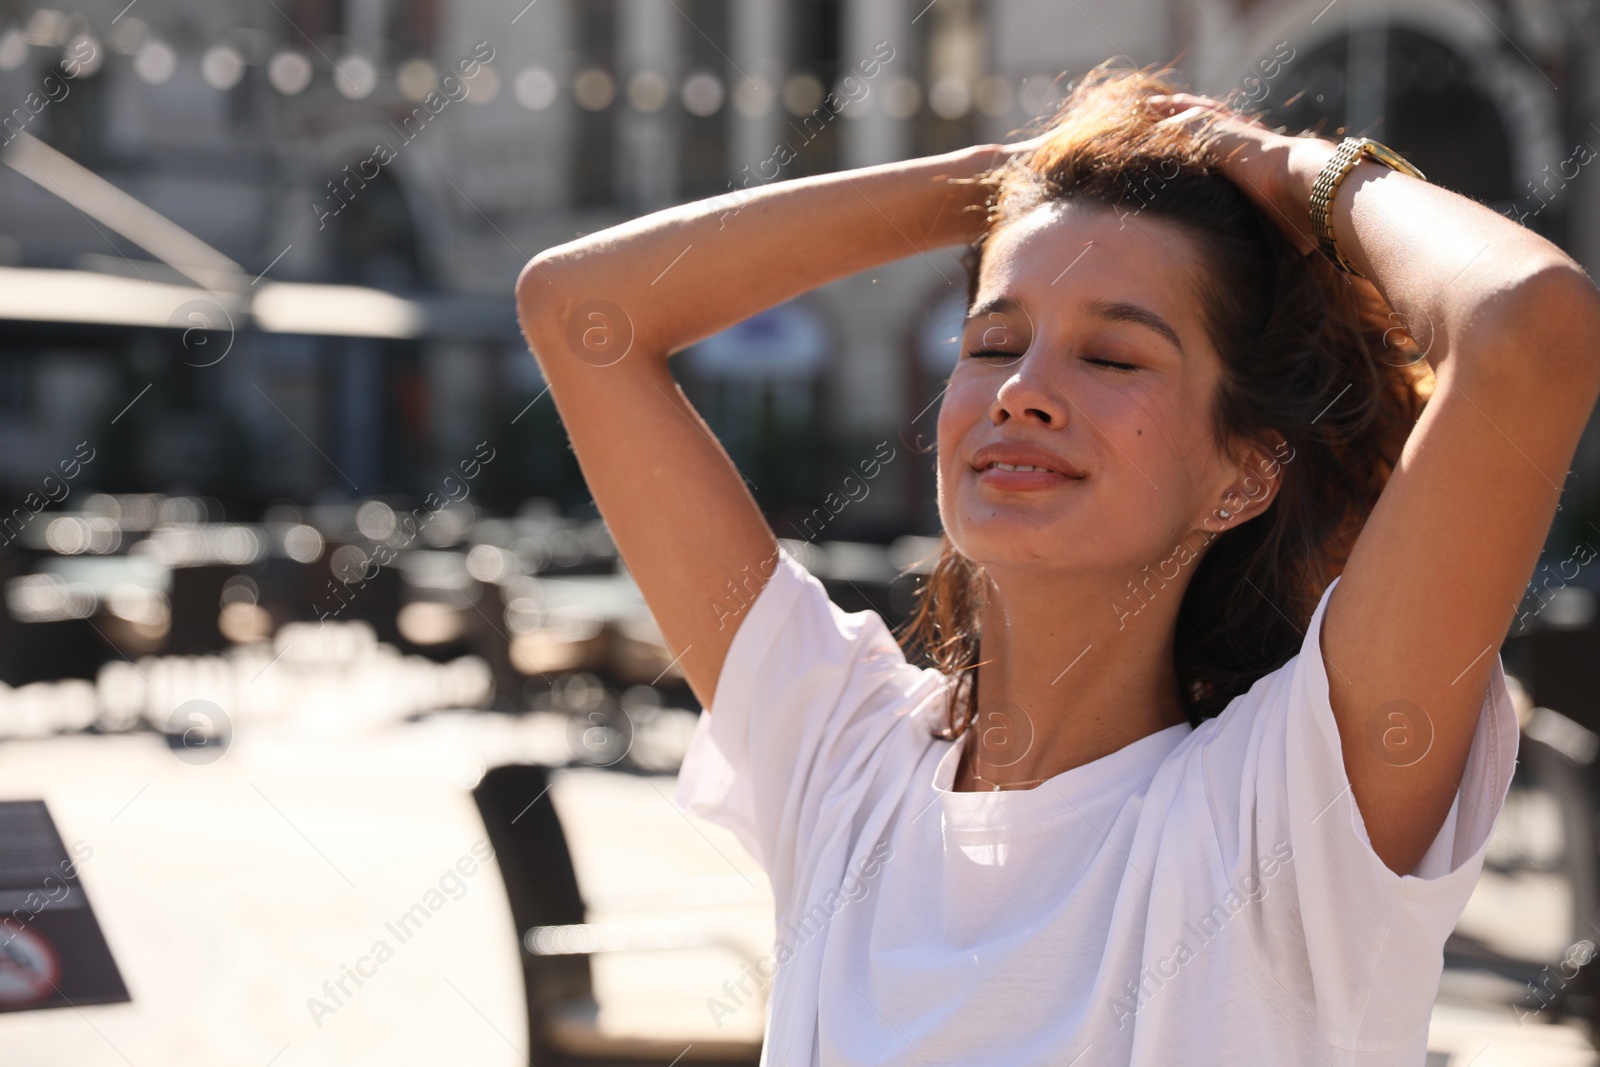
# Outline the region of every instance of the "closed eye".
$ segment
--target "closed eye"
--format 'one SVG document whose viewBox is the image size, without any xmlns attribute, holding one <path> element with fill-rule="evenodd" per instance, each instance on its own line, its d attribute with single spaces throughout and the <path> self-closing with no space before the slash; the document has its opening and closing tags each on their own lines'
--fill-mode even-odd
<svg viewBox="0 0 1600 1067">
<path fill-rule="evenodd" d="M 1140 368 L 1135 365 L 1098 358 L 1088 358 L 1084 361 L 1094 364 L 1103 366 L 1121 371 L 1134 371 Z"/>
<path fill-rule="evenodd" d="M 1002 359 L 1014 361 L 1022 358 L 1020 354 L 996 350 L 986 350 L 974 351 L 968 354 L 967 358 L 974 359 Z M 1121 372 L 1131 372 L 1141 369 L 1136 365 L 1100 358 L 1091 357 L 1084 360 L 1087 362 Z"/>
</svg>

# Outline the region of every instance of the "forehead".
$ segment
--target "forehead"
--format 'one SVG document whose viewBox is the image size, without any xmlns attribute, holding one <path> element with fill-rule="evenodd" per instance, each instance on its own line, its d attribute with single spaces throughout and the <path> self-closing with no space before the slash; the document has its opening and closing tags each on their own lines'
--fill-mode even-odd
<svg viewBox="0 0 1600 1067">
<path fill-rule="evenodd" d="M 1044 204 L 995 231 L 985 243 L 975 306 L 1005 296 L 1031 309 L 1042 309 L 1065 300 L 1134 302 L 1151 309 L 1186 335 L 1201 329 L 1196 281 L 1205 268 L 1197 241 L 1178 223 L 1148 214 L 1122 213 L 1097 204 L 1057 201 Z"/>
</svg>

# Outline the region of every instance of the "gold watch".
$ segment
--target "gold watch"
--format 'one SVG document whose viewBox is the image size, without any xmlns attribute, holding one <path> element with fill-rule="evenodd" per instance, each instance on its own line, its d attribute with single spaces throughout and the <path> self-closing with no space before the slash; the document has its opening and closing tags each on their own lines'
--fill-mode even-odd
<svg viewBox="0 0 1600 1067">
<path fill-rule="evenodd" d="M 1339 250 L 1335 242 L 1331 222 L 1331 205 L 1340 183 L 1363 156 L 1419 179 L 1426 180 L 1422 172 L 1386 145 L 1369 138 L 1346 137 L 1339 145 L 1316 179 L 1310 197 L 1310 213 L 1321 251 L 1331 259 L 1340 271 L 1358 277 L 1366 278 Z"/>
</svg>

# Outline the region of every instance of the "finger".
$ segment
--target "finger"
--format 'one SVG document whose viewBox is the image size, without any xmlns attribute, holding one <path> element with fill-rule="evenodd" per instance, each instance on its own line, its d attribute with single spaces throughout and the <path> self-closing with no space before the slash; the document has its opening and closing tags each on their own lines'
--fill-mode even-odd
<svg viewBox="0 0 1600 1067">
<path fill-rule="evenodd" d="M 1188 104 L 1209 107 L 1224 107 L 1223 102 L 1207 95 L 1183 92 L 1172 94 L 1172 98 L 1180 100 Z"/>
<path fill-rule="evenodd" d="M 1152 107 L 1161 108 L 1183 108 L 1193 106 L 1220 107 L 1221 103 L 1213 98 L 1184 92 L 1178 92 L 1171 94 L 1153 94 L 1144 98 Z"/>
<path fill-rule="evenodd" d="M 1181 111 L 1166 116 L 1158 120 L 1155 125 L 1159 126 L 1174 125 L 1181 125 L 1206 116 L 1210 113 L 1211 109 L 1198 105 L 1192 105 Z"/>
<path fill-rule="evenodd" d="M 1220 101 L 1207 97 L 1199 97 L 1184 93 L 1186 102 L 1192 106 L 1201 108 L 1205 113 L 1224 123 L 1232 121 L 1264 130 L 1267 128 L 1263 113 L 1245 109 L 1238 105 Z"/>
</svg>

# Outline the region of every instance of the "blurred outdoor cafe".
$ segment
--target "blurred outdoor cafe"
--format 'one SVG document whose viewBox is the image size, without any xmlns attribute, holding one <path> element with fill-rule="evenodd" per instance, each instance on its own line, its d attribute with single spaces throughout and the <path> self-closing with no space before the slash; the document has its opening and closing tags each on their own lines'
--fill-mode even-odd
<svg viewBox="0 0 1600 1067">
<path fill-rule="evenodd" d="M 600 521 L 564 518 L 545 500 L 497 517 L 464 502 L 429 511 L 375 498 L 307 508 L 280 501 L 257 522 L 226 522 L 214 501 L 182 496 L 94 493 L 33 517 L 6 552 L 0 656 L 0 889 L 14 905 L 28 876 L 74 860 L 65 896 L 12 923 L 0 1003 L 59 1007 L 4 1016 L 7 1063 L 351 1062 L 754 1063 L 759 1055 L 764 990 L 745 978 L 774 937 L 766 878 L 727 832 L 681 814 L 673 804 L 673 777 L 693 730 L 698 709 Z M 1480 886 L 1453 940 L 1435 1025 L 1438 1041 L 1483 1042 L 1541 1063 L 1586 1063 L 1597 1006 L 1583 956 L 1600 909 L 1594 845 L 1596 725 L 1534 704 L 1525 682 L 1562 707 L 1584 698 L 1591 595 L 1578 589 L 1544 612 L 1545 628 L 1507 644 L 1525 724 L 1522 762 Z M 906 536 L 889 543 L 783 541 L 843 606 L 902 621 L 933 540 Z"/>
<path fill-rule="evenodd" d="M 77 860 L 67 896 L 17 924 L 18 968 L 43 967 L 37 984 L 0 982 L 0 1003 L 62 1007 L 4 1017 L 7 1063 L 234 1060 L 441 1062 L 604 1062 L 754 1062 L 759 1055 L 763 999 L 725 992 L 772 943 L 771 899 L 764 876 L 729 834 L 677 811 L 672 780 L 694 728 L 698 709 L 600 521 L 567 519 L 538 499 L 502 518 L 465 504 L 407 511 L 377 499 L 313 507 L 277 503 L 257 522 L 222 521 L 215 500 L 96 492 L 71 509 L 40 512 L 0 557 L 5 573 L 0 645 L 0 800 L 44 798 L 43 830 L 0 803 L 0 877 L 16 887 L 70 855 Z M 889 544 L 784 541 L 843 605 L 903 618 L 915 569 L 933 542 L 909 536 Z M 71 902 L 91 910 L 107 948 L 84 955 L 82 928 L 65 926 L 57 966 L 27 955 L 31 935 L 56 936 L 53 913 Z"/>
</svg>

